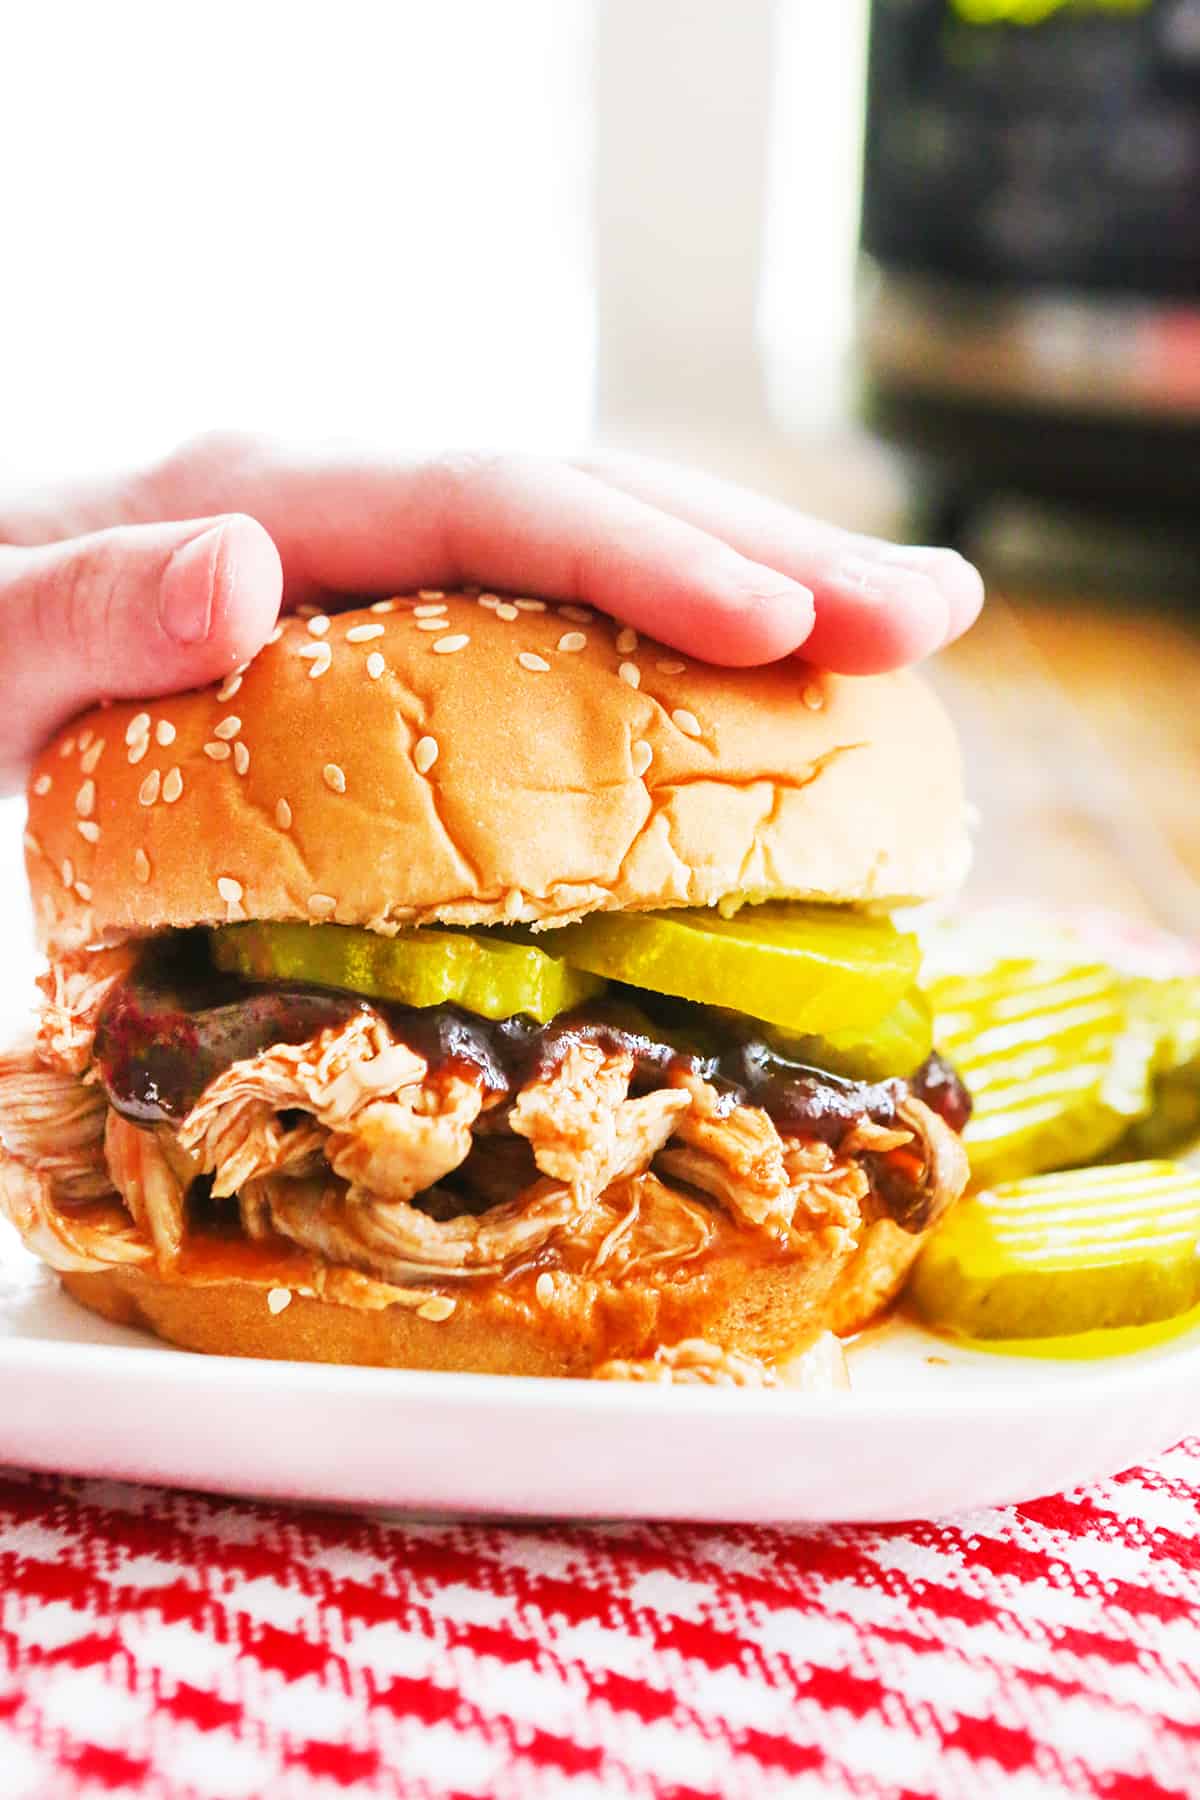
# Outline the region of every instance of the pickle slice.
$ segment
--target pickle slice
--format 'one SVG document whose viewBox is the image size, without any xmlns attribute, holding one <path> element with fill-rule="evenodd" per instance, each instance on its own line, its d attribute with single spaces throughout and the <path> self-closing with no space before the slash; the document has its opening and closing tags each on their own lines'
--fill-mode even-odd
<svg viewBox="0 0 1200 1800">
<path fill-rule="evenodd" d="M 877 1082 L 894 1076 L 906 1077 L 918 1069 L 930 1053 L 933 1043 L 933 1021 L 931 1004 L 919 988 L 914 988 L 867 1034 L 858 1029 L 815 1035 L 797 1035 L 768 1026 L 765 1033 L 769 1043 L 790 1059 L 854 1079 Z"/>
<path fill-rule="evenodd" d="M 883 919 L 864 916 L 848 909 L 779 902 L 745 906 L 728 920 L 711 908 L 638 913 L 597 913 L 551 934 L 554 953 L 579 967 L 642 988 L 740 1012 L 806 1034 L 870 1030 L 893 1010 L 916 981 L 920 957 L 918 941 Z"/>
<path fill-rule="evenodd" d="M 1126 980 L 1102 963 L 1019 957 L 997 961 L 975 972 L 942 976 L 929 984 L 939 1046 L 960 1071 L 972 1095 L 975 1112 L 963 1136 L 977 1181 L 1005 1180 L 1092 1160 L 1116 1143 L 1130 1124 L 1148 1112 L 1160 1033 L 1152 1021 L 1130 1007 Z"/>
<path fill-rule="evenodd" d="M 326 924 L 256 921 L 211 930 L 212 957 L 218 968 L 252 980 L 283 980 L 347 990 L 416 1007 L 452 1002 L 485 1018 L 500 1019 L 524 1013 L 541 1023 L 597 994 L 605 983 L 529 944 L 481 933 L 419 927 L 388 938 L 364 929 Z"/>
<path fill-rule="evenodd" d="M 1151 1324 L 1187 1313 L 1200 1301 L 1200 1172 L 1166 1161 L 1148 1161 L 1047 1175 L 1004 1185 L 958 1203 L 922 1252 L 908 1288 L 920 1316 L 936 1327 L 978 1339 L 1040 1339 Z"/>
</svg>

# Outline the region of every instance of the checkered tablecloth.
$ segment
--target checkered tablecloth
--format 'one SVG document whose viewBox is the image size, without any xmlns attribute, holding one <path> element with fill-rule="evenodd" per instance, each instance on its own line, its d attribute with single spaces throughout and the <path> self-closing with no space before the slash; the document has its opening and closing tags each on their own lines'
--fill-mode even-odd
<svg viewBox="0 0 1200 1800">
<path fill-rule="evenodd" d="M 1095 1795 L 1111 1800 L 1193 1800 L 1200 1792 L 1200 1440 L 1190 1440 L 1150 1465 L 1086 1490 L 945 1523 L 811 1529 L 402 1523 L 10 1471 L 0 1482 L 0 1798 L 10 1800 L 142 1796 L 175 1800 L 321 1800 L 382 1796 L 551 1797 L 861 1796 L 860 1800 Z"/>
</svg>

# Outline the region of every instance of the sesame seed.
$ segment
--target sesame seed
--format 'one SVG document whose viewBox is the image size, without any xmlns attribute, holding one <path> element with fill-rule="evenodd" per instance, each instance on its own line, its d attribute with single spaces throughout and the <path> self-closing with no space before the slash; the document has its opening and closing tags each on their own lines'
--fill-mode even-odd
<svg viewBox="0 0 1200 1800">
<path fill-rule="evenodd" d="M 663 674 L 672 675 L 680 674 L 686 672 L 686 663 L 679 661 L 664 660 L 656 662 L 656 669 Z"/>
<path fill-rule="evenodd" d="M 376 615 L 389 614 L 395 611 L 397 602 L 393 599 L 384 599 L 370 604 L 369 610 Z"/>
<path fill-rule="evenodd" d="M 525 651 L 518 654 L 517 660 L 522 667 L 531 672 L 549 672 L 551 666 L 544 658 L 534 653 Z"/>
<path fill-rule="evenodd" d="M 618 632 L 615 642 L 616 651 L 622 655 L 628 655 L 637 650 L 639 640 L 637 631 L 632 628 L 626 627 Z"/>
<path fill-rule="evenodd" d="M 179 799 L 183 791 L 183 780 L 181 770 L 176 766 L 170 769 L 162 782 L 161 797 L 166 804 L 173 804 Z"/>
<path fill-rule="evenodd" d="M 78 749 L 83 752 L 87 750 L 94 738 L 94 733 L 91 728 L 86 728 L 79 734 L 78 741 Z"/>
<path fill-rule="evenodd" d="M 312 661 L 309 670 L 309 679 L 317 679 L 329 670 L 332 660 L 332 651 L 327 643 L 323 643 L 319 647 L 325 654 L 316 658 Z"/>
<path fill-rule="evenodd" d="M 443 600 L 445 596 L 444 590 L 440 590 L 429 588 L 418 589 L 418 597 L 423 601 Z"/>
<path fill-rule="evenodd" d="M 489 592 L 481 592 L 478 597 L 481 605 L 494 606 L 501 604 L 501 597 L 495 593 Z"/>
<path fill-rule="evenodd" d="M 307 620 L 307 630 L 315 638 L 323 638 L 329 631 L 331 622 L 328 616 L 318 613 Z"/>
<path fill-rule="evenodd" d="M 702 734 L 702 729 L 695 715 L 689 710 L 680 708 L 672 711 L 671 718 L 679 730 L 686 735 L 693 738 L 699 738 Z"/>
<path fill-rule="evenodd" d="M 81 758 L 80 767 L 84 774 L 93 774 L 105 749 L 106 740 L 102 738 L 97 738 L 91 744 Z"/>
<path fill-rule="evenodd" d="M 346 775 L 340 766 L 332 762 L 325 765 L 322 772 L 323 778 L 327 786 L 333 791 L 340 794 L 345 793 L 346 789 Z"/>
<path fill-rule="evenodd" d="M 307 908 L 310 914 L 316 917 L 327 917 L 336 910 L 337 902 L 334 897 L 320 893 L 313 893 L 308 897 Z"/>
<path fill-rule="evenodd" d="M 96 788 L 94 780 L 88 777 L 81 785 L 75 797 L 75 809 L 80 816 L 87 817 L 94 811 Z"/>
<path fill-rule="evenodd" d="M 521 611 L 536 613 L 544 613 L 547 609 L 546 603 L 539 599 L 525 597 L 514 600 L 513 604 Z"/>
<path fill-rule="evenodd" d="M 636 664 L 629 662 L 624 662 L 619 665 L 618 674 L 620 679 L 633 689 L 639 689 L 641 676 L 640 670 Z"/>
<path fill-rule="evenodd" d="M 588 640 L 586 634 L 580 631 L 572 631 L 562 635 L 558 641 L 557 648 L 560 652 L 571 653 L 582 651 L 586 646 Z"/>
<path fill-rule="evenodd" d="M 225 681 L 218 690 L 216 697 L 218 703 L 224 704 L 235 696 L 242 684 L 243 677 L 241 672 L 234 671 Z"/>
<path fill-rule="evenodd" d="M 219 876 L 216 882 L 217 890 L 221 899 L 230 905 L 238 904 L 243 898 L 244 890 L 242 884 L 234 878 L 226 876 Z"/>
<path fill-rule="evenodd" d="M 281 1313 L 290 1304 L 293 1297 L 291 1290 L 281 1287 L 277 1287 L 269 1290 L 267 1297 L 268 1310 L 274 1315 Z"/>
<path fill-rule="evenodd" d="M 148 735 L 151 727 L 150 715 L 145 712 L 140 712 L 131 719 L 126 729 L 125 739 L 126 745 L 132 745 L 139 739 Z"/>
<path fill-rule="evenodd" d="M 239 739 L 233 746 L 233 760 L 236 773 L 240 776 L 246 776 L 250 765 L 250 753 L 246 744 Z"/>
<path fill-rule="evenodd" d="M 70 757 L 75 752 L 75 739 L 73 736 L 63 740 L 59 747 L 59 754 L 63 759 Z"/>
<path fill-rule="evenodd" d="M 434 1323 L 443 1322 L 451 1317 L 456 1309 L 456 1302 L 453 1298 L 443 1295 L 433 1295 L 417 1309 L 417 1316 Z"/>
<path fill-rule="evenodd" d="M 326 654 L 331 654 L 328 644 L 318 643 L 305 643 L 300 646 L 297 653 L 301 659 L 312 660 L 320 660 Z"/>
<path fill-rule="evenodd" d="M 494 609 L 496 618 L 511 622 L 519 618 L 520 614 L 518 608 L 510 603 L 500 603 Z"/>
<path fill-rule="evenodd" d="M 77 820 L 76 829 L 85 840 L 93 844 L 99 841 L 101 830 L 100 826 L 93 820 Z"/>
<path fill-rule="evenodd" d="M 70 858 L 64 858 L 60 867 L 61 878 L 64 886 L 68 888 L 72 887 L 75 879 L 74 866 Z"/>
<path fill-rule="evenodd" d="M 229 740 L 237 736 L 241 728 L 242 721 L 239 716 L 231 714 L 222 719 L 214 728 L 213 734 L 215 738 L 222 740 Z"/>
<path fill-rule="evenodd" d="M 549 1272 L 544 1271 L 539 1275 L 535 1284 L 535 1294 L 538 1304 L 544 1308 L 548 1308 L 553 1303 L 555 1287 L 553 1278 Z"/>
<path fill-rule="evenodd" d="M 433 645 L 434 652 L 440 654 L 452 654 L 466 647 L 470 641 L 469 634 L 455 634 L 438 639 Z"/>
<path fill-rule="evenodd" d="M 43 773 L 37 777 L 33 784 L 33 791 L 35 795 L 42 796 L 49 792 L 52 786 L 52 779 L 49 774 Z"/>
<path fill-rule="evenodd" d="M 418 772 L 422 774 L 427 773 L 437 760 L 439 753 L 439 743 L 430 735 L 420 737 L 414 748 L 413 759 Z"/>
<path fill-rule="evenodd" d="M 42 846 L 34 834 L 26 830 L 23 834 L 23 845 L 30 854 L 43 855 Z"/>
<path fill-rule="evenodd" d="M 74 885 L 74 891 L 79 898 L 86 902 L 92 901 L 92 888 L 84 879 L 78 879 Z"/>
<path fill-rule="evenodd" d="M 285 629 L 284 625 L 281 621 L 273 629 L 266 641 L 268 645 L 272 645 L 278 642 L 282 637 Z"/>
<path fill-rule="evenodd" d="M 280 798 L 276 803 L 275 814 L 276 822 L 280 829 L 285 831 L 291 828 L 293 817 L 291 806 L 285 798 Z"/>
<path fill-rule="evenodd" d="M 161 719 L 157 724 L 155 730 L 156 742 L 162 747 L 168 747 L 174 743 L 177 734 L 175 725 L 166 719 Z"/>
<path fill-rule="evenodd" d="M 802 697 L 804 705 L 809 709 L 815 711 L 821 711 L 824 705 L 824 696 L 821 689 L 815 685 L 810 685 L 804 689 Z"/>
<path fill-rule="evenodd" d="M 128 750 L 128 761 L 131 766 L 137 765 L 144 759 L 150 747 L 150 739 L 148 735 L 137 740 Z"/>
<path fill-rule="evenodd" d="M 349 643 L 359 643 L 371 641 L 384 634 L 385 627 L 376 623 L 364 623 L 348 629 L 345 640 Z"/>
<path fill-rule="evenodd" d="M 138 847 L 134 854 L 134 865 L 135 875 L 140 884 L 145 884 L 149 881 L 151 874 L 151 867 L 148 856 L 142 847 Z"/>
<path fill-rule="evenodd" d="M 374 652 L 367 658 L 366 671 L 370 679 L 377 680 L 382 674 L 386 666 L 384 656 L 378 652 Z"/>
<path fill-rule="evenodd" d="M 559 614 L 577 624 L 586 624 L 592 622 L 594 615 L 590 609 L 573 605 L 563 605 L 558 608 Z"/>
<path fill-rule="evenodd" d="M 215 762 L 227 760 L 231 754 L 230 746 L 226 743 L 219 741 L 209 741 L 204 744 L 203 749 L 205 755 Z"/>
<path fill-rule="evenodd" d="M 316 616 L 320 613 L 320 608 L 314 604 L 306 602 L 301 604 L 296 607 L 297 616 L 306 620 Z"/>
<path fill-rule="evenodd" d="M 444 613 L 440 613 L 435 616 L 414 619 L 417 630 L 440 632 L 445 631 L 449 622 L 447 617 Z"/>
<path fill-rule="evenodd" d="M 149 807 L 155 804 L 159 798 L 161 785 L 161 772 L 156 768 L 150 772 L 141 783 L 138 796 L 139 802 L 142 806 Z"/>
<path fill-rule="evenodd" d="M 412 610 L 413 617 L 419 619 L 426 619 L 443 617 L 447 612 L 447 604 L 443 601 L 436 604 L 417 605 Z"/>
<path fill-rule="evenodd" d="M 645 774 L 653 760 L 653 752 L 649 743 L 644 740 L 638 740 L 633 743 L 631 751 L 634 774 L 639 778 Z"/>
</svg>

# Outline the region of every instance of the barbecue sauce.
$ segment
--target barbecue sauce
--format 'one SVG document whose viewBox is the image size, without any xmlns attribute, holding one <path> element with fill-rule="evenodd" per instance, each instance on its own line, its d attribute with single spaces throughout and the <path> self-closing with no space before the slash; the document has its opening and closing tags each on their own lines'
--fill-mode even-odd
<svg viewBox="0 0 1200 1800">
<path fill-rule="evenodd" d="M 959 1131 L 969 1116 L 970 1101 L 956 1072 L 934 1053 L 910 1079 L 860 1082 L 796 1062 L 779 1052 L 751 1019 L 619 988 L 543 1026 L 525 1015 L 492 1022 L 450 1004 L 418 1009 L 367 1001 L 345 992 L 292 984 L 251 984 L 213 972 L 198 941 L 186 934 L 162 947 L 154 946 L 107 998 L 98 1023 L 94 1053 L 113 1109 L 141 1125 L 179 1125 L 209 1083 L 233 1062 L 251 1057 L 273 1044 L 300 1044 L 325 1028 L 342 1026 L 358 1013 L 384 1017 L 394 1037 L 424 1058 L 433 1073 L 452 1072 L 479 1081 L 491 1095 L 513 1094 L 531 1079 L 551 1073 L 573 1045 L 588 1043 L 633 1058 L 633 1092 L 664 1086 L 674 1076 L 688 1072 L 714 1084 L 727 1108 L 745 1102 L 761 1107 L 785 1133 L 821 1139 L 835 1148 L 864 1117 L 886 1128 L 894 1122 L 897 1104 L 911 1091 Z"/>
</svg>

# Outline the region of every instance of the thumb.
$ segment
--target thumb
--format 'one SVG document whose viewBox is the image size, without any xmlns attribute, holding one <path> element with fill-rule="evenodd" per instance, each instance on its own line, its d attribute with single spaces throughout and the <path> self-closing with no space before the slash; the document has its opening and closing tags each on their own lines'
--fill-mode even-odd
<svg viewBox="0 0 1200 1800">
<path fill-rule="evenodd" d="M 0 722 L 0 793 L 21 783 L 25 766 L 42 741 L 64 720 L 102 698 L 154 697 L 216 680 L 257 652 L 278 616 L 282 592 L 282 567 L 273 540 L 254 519 L 236 514 L 221 518 L 118 528 L 34 548 L 0 546 L 0 637 L 5 647 L 4 706 Z"/>
</svg>

